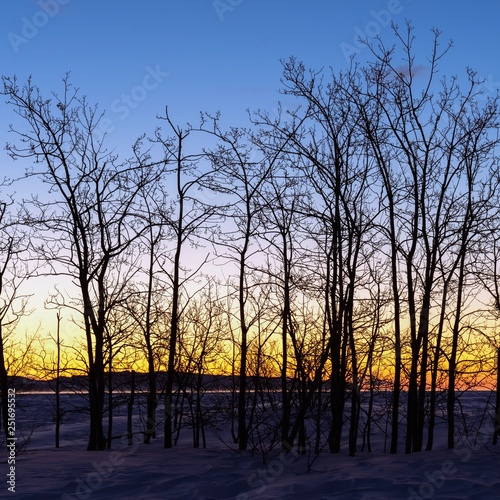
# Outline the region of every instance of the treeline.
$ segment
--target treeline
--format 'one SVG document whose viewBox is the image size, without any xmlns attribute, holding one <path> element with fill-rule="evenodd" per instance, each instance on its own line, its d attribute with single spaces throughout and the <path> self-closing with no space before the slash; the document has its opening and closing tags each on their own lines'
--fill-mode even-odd
<svg viewBox="0 0 500 500">
<path fill-rule="evenodd" d="M 31 80 L 21 86 L 15 78 L 3 78 L 7 108 L 17 115 L 13 142 L 6 146 L 11 158 L 31 161 L 22 183 L 34 179 L 47 189 L 22 200 L 15 196 L 2 202 L 0 286 L 4 304 L 1 310 L 0 391 L 4 399 L 8 382 L 7 340 L 26 307 L 26 299 L 16 295 L 27 276 L 50 274 L 68 277 L 74 287 L 58 287 L 47 302 L 60 311 L 69 310 L 84 332 L 83 343 L 73 347 L 87 368 L 90 411 L 89 451 L 106 448 L 104 415 L 114 370 L 147 367 L 148 391 L 144 442 L 156 437 L 159 398 L 165 398 L 164 447 L 173 446 L 175 405 L 187 373 L 195 395 L 193 418 L 202 421 L 203 375 L 221 373 L 232 376 L 231 431 L 240 451 L 257 445 L 264 437 L 288 450 L 293 446 L 338 452 L 346 435 L 349 455 L 354 455 L 375 413 L 375 395 L 382 392 L 388 397 L 390 452 L 396 453 L 402 441 L 406 453 L 432 448 L 439 396 L 445 395 L 449 448 L 456 443 L 457 390 L 496 385 L 500 344 L 494 328 L 500 305 L 498 96 L 484 96 L 478 76 L 469 69 L 464 84 L 440 74 L 437 66 L 450 47 L 441 50 L 437 30 L 425 69 L 415 62 L 412 28 L 405 32 L 395 30 L 395 47 L 366 42 L 372 61 L 340 71 L 313 71 L 293 58 L 283 63 L 282 92 L 290 104 L 274 113 L 258 111 L 250 116 L 250 127 L 223 129 L 218 115 L 202 114 L 198 126 L 179 127 L 166 111 L 152 137 L 141 136 L 133 146 L 131 158 L 122 160 L 105 148 L 97 129 L 101 116 L 65 78 L 62 92 L 45 99 Z M 59 372 L 72 364 L 67 346 L 43 368 Z M 490 414 L 499 415 L 499 394 Z M 271 377 L 278 377 L 279 386 L 266 387 Z M 166 372 L 166 381 L 158 385 L 158 372 Z"/>
</svg>

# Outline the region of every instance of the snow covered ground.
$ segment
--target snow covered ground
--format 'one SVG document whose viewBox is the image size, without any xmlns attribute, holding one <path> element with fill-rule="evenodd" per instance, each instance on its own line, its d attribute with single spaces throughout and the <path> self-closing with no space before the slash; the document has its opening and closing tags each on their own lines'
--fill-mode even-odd
<svg viewBox="0 0 500 500">
<path fill-rule="evenodd" d="M 0 498 L 33 499 L 218 499 L 364 499 L 407 499 L 436 498 L 459 499 L 500 499 L 500 447 L 490 447 L 492 427 L 486 422 L 481 431 L 461 440 L 454 451 L 447 450 L 444 445 L 445 426 L 441 424 L 435 450 L 409 455 L 360 452 L 356 457 L 348 457 L 346 453 L 332 455 L 325 451 L 320 456 L 273 453 L 263 462 L 261 452 L 239 452 L 210 434 L 207 449 L 192 449 L 188 430 L 182 434 L 178 446 L 168 450 L 163 449 L 161 436 L 150 445 L 143 445 L 139 435 L 130 447 L 125 439 L 113 441 L 113 450 L 100 452 L 85 452 L 87 424 L 80 418 L 67 419 L 61 430 L 61 449 L 54 449 L 54 424 L 37 426 L 44 413 L 50 413 L 50 406 L 41 404 L 39 399 L 24 408 L 37 408 L 36 412 L 20 411 L 18 418 L 31 419 L 35 428 L 28 449 L 15 456 L 15 494 L 9 490 L 9 463 L 3 447 L 0 465 L 0 473 L 4 480 L 0 487 Z M 119 432 L 125 421 L 124 414 L 118 414 L 116 426 Z"/>
</svg>

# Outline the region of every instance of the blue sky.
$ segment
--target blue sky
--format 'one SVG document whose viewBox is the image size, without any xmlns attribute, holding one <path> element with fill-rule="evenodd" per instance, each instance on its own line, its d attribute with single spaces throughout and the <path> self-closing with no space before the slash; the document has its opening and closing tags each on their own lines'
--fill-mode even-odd
<svg viewBox="0 0 500 500">
<path fill-rule="evenodd" d="M 487 81 L 484 90 L 491 95 L 500 88 L 500 62 L 497 52 L 500 47 L 500 31 L 497 26 L 500 15 L 500 2 L 493 0 L 473 3 L 453 0 L 85 0 L 12 0 L 3 3 L 0 21 L 0 74 L 10 76 L 17 75 L 22 83 L 30 75 L 46 95 L 61 88 L 61 77 L 71 70 L 71 80 L 89 99 L 107 111 L 108 146 L 125 156 L 129 156 L 132 143 L 141 133 L 151 134 L 158 123 L 155 117 L 168 105 L 173 120 L 180 125 L 197 122 L 200 111 L 221 111 L 225 125 L 244 126 L 248 124 L 246 109 L 266 109 L 272 113 L 278 100 L 285 99 L 279 93 L 282 69 L 279 60 L 294 55 L 311 68 L 330 67 L 337 71 L 348 66 L 346 55 L 354 50 L 361 61 L 368 57 L 367 49 L 360 50 L 355 40 L 361 34 L 370 38 L 377 35 L 392 44 L 391 21 L 403 25 L 408 18 L 416 27 L 418 64 L 424 66 L 431 47 L 431 27 L 443 29 L 443 44 L 452 37 L 456 45 L 441 66 L 447 74 L 465 75 L 465 66 L 473 66 Z M 8 137 L 7 128 L 13 118 L 12 111 L 0 101 L 0 178 L 15 171 L 3 148 Z M 42 281 L 38 301 L 46 297 L 48 282 Z"/>
<path fill-rule="evenodd" d="M 163 113 L 166 104 L 174 120 L 181 125 L 187 122 L 197 123 L 199 111 L 221 111 L 225 122 L 231 125 L 247 125 L 247 109 L 265 108 L 272 111 L 279 99 L 281 68 L 279 60 L 294 55 L 311 68 L 330 67 L 341 69 L 347 65 L 346 53 L 355 50 L 362 61 L 368 54 L 355 44 L 359 33 L 372 37 L 378 33 L 391 44 L 390 21 L 403 25 L 407 18 L 416 26 L 418 54 L 424 66 L 430 47 L 430 29 L 435 26 L 443 30 L 443 43 L 452 38 L 456 45 L 441 67 L 448 74 L 463 75 L 465 66 L 470 65 L 489 81 L 484 90 L 495 92 L 500 86 L 500 63 L 497 56 L 500 40 L 497 24 L 500 14 L 500 2 L 490 0 L 475 4 L 470 2 L 417 0 L 147 0 L 18 0 L 5 3 L 0 21 L 0 74 L 17 75 L 23 82 L 29 74 L 45 93 L 62 88 L 60 81 L 66 71 L 71 71 L 71 80 L 81 91 L 107 111 L 108 121 L 103 128 L 111 131 L 108 145 L 126 150 L 139 134 L 152 132 L 156 124 L 155 115 Z M 4 141 L 6 128 L 9 121 L 9 111 L 4 107 L 0 113 L 0 140 Z M 2 150 L 0 160 L 6 159 Z"/>
</svg>

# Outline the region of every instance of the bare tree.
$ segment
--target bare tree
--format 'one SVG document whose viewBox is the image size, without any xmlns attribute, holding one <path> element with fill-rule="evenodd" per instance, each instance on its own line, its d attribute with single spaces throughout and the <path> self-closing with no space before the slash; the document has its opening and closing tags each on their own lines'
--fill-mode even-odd
<svg viewBox="0 0 500 500">
<path fill-rule="evenodd" d="M 188 304 L 183 319 L 184 326 L 179 341 L 180 367 L 186 379 L 183 389 L 183 394 L 188 400 L 193 437 L 193 446 L 197 449 L 200 445 L 206 448 L 207 443 L 206 438 L 207 414 L 210 409 L 203 408 L 203 399 L 207 390 L 213 385 L 213 379 L 218 375 L 210 373 L 213 368 L 220 367 L 219 359 L 223 351 L 222 344 L 225 325 L 224 312 L 221 301 L 217 295 L 217 285 L 212 278 L 207 277 L 207 283 Z"/>
<path fill-rule="evenodd" d="M 9 420 L 8 405 L 9 375 L 13 375 L 9 358 L 13 355 L 21 359 L 25 356 L 29 357 L 29 353 L 19 353 L 14 351 L 16 344 L 13 335 L 20 319 L 27 313 L 27 304 L 29 296 L 21 293 L 21 285 L 29 276 L 29 271 L 26 261 L 22 261 L 22 254 L 27 250 L 23 241 L 27 238 L 19 230 L 18 223 L 9 212 L 12 201 L 0 201 L 0 402 L 2 414 L 2 420 L 6 441 L 9 437 Z M 18 349 L 23 348 L 18 345 Z"/>
<path fill-rule="evenodd" d="M 294 158 L 312 193 L 309 205 L 300 209 L 311 221 L 309 238 L 322 255 L 324 273 L 321 278 L 323 286 L 325 318 L 329 333 L 329 354 L 331 365 L 331 403 L 332 423 L 329 440 L 329 445 L 332 452 L 340 451 L 346 384 L 347 354 L 351 357 L 352 382 L 351 403 L 350 454 L 355 454 L 357 434 L 357 418 L 359 402 L 357 363 L 354 333 L 354 310 L 362 272 L 362 248 L 367 245 L 369 231 L 373 226 L 374 215 L 369 207 L 372 196 L 369 187 L 372 165 L 367 154 L 367 142 L 360 132 L 358 110 L 342 90 L 348 85 L 351 75 L 331 75 L 331 80 L 324 84 L 324 76 L 319 72 L 307 71 L 303 65 L 293 58 L 284 64 L 283 93 L 296 97 L 303 107 L 289 113 L 290 119 L 288 123 L 265 120 L 267 126 L 287 144 L 287 150 Z"/>
<path fill-rule="evenodd" d="M 27 130 L 11 128 L 18 138 L 18 144 L 9 144 L 7 148 L 12 158 L 29 158 L 34 160 L 34 166 L 25 172 L 28 177 L 38 179 L 48 187 L 48 193 L 41 196 L 33 196 L 29 202 L 32 208 L 31 221 L 41 231 L 36 250 L 51 268 L 51 272 L 71 279 L 81 295 L 70 307 L 82 314 L 88 355 L 90 415 L 89 450 L 102 450 L 106 446 L 102 423 L 105 388 L 104 359 L 107 312 L 109 308 L 110 287 L 120 287 L 124 284 L 116 282 L 119 274 L 114 271 L 124 263 L 119 259 L 139 235 L 130 223 L 132 202 L 143 185 L 148 182 L 147 169 L 129 162 L 121 164 L 104 149 L 102 141 L 95 138 L 94 134 L 100 118 L 95 107 L 91 107 L 70 84 L 66 75 L 61 95 L 53 94 L 52 99 L 44 99 L 30 79 L 21 89 L 15 79 L 4 78 L 4 91 L 8 103 L 27 125 Z"/>
<path fill-rule="evenodd" d="M 133 319 L 141 336 L 137 343 L 144 348 L 147 362 L 148 380 L 148 390 L 146 414 L 146 427 L 144 435 L 144 443 L 149 444 L 152 438 L 156 437 L 156 412 L 158 400 L 157 376 L 164 350 L 162 325 L 168 323 L 168 316 L 167 312 L 168 304 L 165 299 L 168 295 L 165 285 L 157 275 L 160 268 L 161 259 L 164 258 L 163 249 L 161 245 L 164 231 L 160 219 L 153 214 L 152 205 L 149 195 L 156 192 L 153 186 L 153 190 L 142 193 L 143 201 L 143 215 L 147 228 L 137 248 L 138 252 L 146 257 L 138 262 L 140 274 L 136 283 L 131 286 L 128 295 L 129 299 L 125 305 L 126 311 Z M 144 283 L 140 282 L 144 273 Z"/>
<path fill-rule="evenodd" d="M 299 355 L 299 348 L 295 333 L 293 318 L 293 304 L 294 292 L 292 283 L 292 270 L 297 258 L 296 253 L 297 239 L 294 230 L 299 228 L 297 206 L 300 202 L 300 188 L 304 186 L 298 182 L 297 178 L 288 173 L 288 166 L 286 162 L 279 170 L 275 169 L 269 174 L 261 194 L 263 208 L 260 215 L 261 221 L 261 238 L 269 242 L 268 260 L 272 251 L 273 258 L 268 267 L 268 272 L 271 280 L 276 282 L 278 287 L 278 306 L 281 319 L 281 436 L 282 449 L 288 451 L 290 447 L 290 438 L 291 400 L 292 396 L 289 386 L 289 373 L 290 369 L 288 349 L 288 345 L 291 340 L 299 373 L 305 373 L 301 366 L 302 360 Z"/>
<path fill-rule="evenodd" d="M 153 142 L 160 146 L 163 156 L 160 162 L 165 166 L 164 175 L 172 174 L 173 178 L 175 196 L 170 204 L 167 196 L 168 188 L 164 183 L 159 198 L 152 200 L 155 211 L 159 215 L 162 226 L 167 228 L 173 242 L 173 255 L 170 268 L 162 264 L 161 269 L 169 278 L 171 289 L 171 306 L 167 374 L 165 396 L 164 447 L 168 448 L 172 447 L 172 413 L 171 408 L 178 350 L 179 321 L 182 309 L 181 301 L 184 284 L 196 274 L 205 262 L 208 255 L 195 269 L 188 272 L 182 265 L 182 254 L 186 244 L 197 245 L 196 238 L 203 232 L 209 232 L 215 225 L 213 218 L 215 207 L 202 201 L 198 195 L 200 189 L 207 188 L 212 172 L 210 164 L 200 165 L 205 156 L 204 152 L 191 152 L 187 139 L 194 130 L 189 126 L 184 130 L 173 123 L 167 111 L 162 119 L 167 123 L 169 133 L 174 135 L 165 137 L 160 127 L 156 130 Z"/>
<path fill-rule="evenodd" d="M 288 140 L 282 141 L 276 149 L 261 151 L 262 155 L 258 158 L 258 149 L 252 146 L 252 140 L 247 131 L 233 128 L 226 132 L 220 129 L 218 116 L 203 115 L 201 129 L 219 141 L 217 147 L 206 152 L 214 167 L 213 188 L 227 198 L 227 203 L 222 208 L 226 217 L 226 225 L 230 221 L 232 226 L 216 243 L 223 250 L 221 257 L 236 264 L 237 268 L 237 277 L 236 292 L 238 299 L 238 317 L 240 333 L 240 354 L 238 408 L 238 445 L 240 450 L 247 449 L 249 433 L 249 423 L 247 419 L 247 356 L 249 344 L 249 333 L 253 324 L 258 321 L 262 311 L 257 311 L 251 318 L 247 309 L 251 285 L 248 279 L 251 259 L 259 250 L 256 240 L 259 224 L 259 215 L 261 208 L 259 197 L 265 182 L 279 159 Z"/>
<path fill-rule="evenodd" d="M 434 93 L 434 83 L 438 70 L 438 64 L 449 48 L 439 49 L 439 31 L 435 30 L 428 74 L 422 82 L 416 78 L 413 27 L 408 23 L 404 34 L 394 27 L 398 47 L 386 49 L 380 39 L 376 45 L 367 42 L 377 62 L 363 72 L 365 84 L 354 85 L 351 95 L 362 111 L 364 126 L 377 160 L 385 194 L 393 270 L 393 290 L 396 312 L 400 309 L 400 291 L 404 285 L 395 283 L 398 260 L 404 270 L 411 345 L 411 360 L 408 394 L 406 452 L 422 450 L 426 408 L 427 382 L 432 311 L 439 295 L 446 292 L 446 273 L 460 271 L 454 331 L 458 333 L 462 301 L 464 260 L 457 262 L 451 254 L 457 246 L 462 259 L 466 257 L 471 225 L 475 225 L 472 205 L 465 203 L 468 191 L 476 192 L 477 169 L 483 170 L 487 163 L 477 157 L 483 154 L 490 154 L 495 143 L 485 139 L 486 131 L 495 127 L 496 113 L 491 104 L 483 110 L 478 110 L 476 101 L 477 83 L 474 73 L 469 71 L 469 88 L 462 94 L 456 78 L 441 80 L 441 91 L 437 97 Z M 449 404 L 452 404 L 453 380 L 451 367 Z M 397 421 L 394 400 L 393 425 Z M 396 55 L 401 50 L 402 67 Z M 395 452 L 396 440 L 390 448 Z M 451 358 L 452 366 L 454 356 L 452 348 Z M 457 217 L 462 221 L 458 228 Z M 400 358 L 395 361 L 399 367 Z"/>
</svg>

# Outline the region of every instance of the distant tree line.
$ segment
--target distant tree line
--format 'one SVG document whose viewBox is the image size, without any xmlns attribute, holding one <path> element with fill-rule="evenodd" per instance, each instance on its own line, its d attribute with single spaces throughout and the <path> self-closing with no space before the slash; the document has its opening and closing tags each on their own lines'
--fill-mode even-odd
<svg viewBox="0 0 500 500">
<path fill-rule="evenodd" d="M 10 373 L 9 356 L 16 320 L 26 312 L 27 298 L 17 294 L 23 281 L 34 274 L 66 276 L 73 286 L 57 288 L 47 301 L 60 311 L 68 310 L 84 333 L 82 345 L 74 346 L 87 367 L 90 416 L 88 450 L 100 450 L 110 445 L 112 399 L 113 371 L 147 368 L 148 392 L 143 442 L 154 440 L 161 419 L 165 448 L 173 447 L 179 426 L 177 408 L 181 401 L 189 404 L 195 447 L 205 443 L 204 381 L 207 374 L 226 374 L 232 381 L 229 414 L 232 436 L 239 449 L 258 448 L 264 442 L 290 449 L 338 452 L 345 441 L 350 455 L 370 444 L 370 430 L 379 417 L 376 398 L 385 395 L 390 453 L 432 450 L 437 415 L 446 415 L 449 449 L 455 446 L 460 391 L 489 384 L 497 397 L 487 410 L 496 423 L 493 441 L 498 436 L 500 339 L 495 329 L 500 311 L 500 231 L 499 96 L 483 96 L 479 76 L 469 68 L 465 83 L 439 74 L 438 65 L 450 47 L 441 48 L 437 30 L 424 72 L 415 61 L 412 26 L 395 32 L 395 46 L 366 41 L 372 62 L 338 71 L 312 71 L 293 58 L 283 63 L 282 93 L 295 105 L 251 114 L 249 127 L 223 129 L 219 115 L 202 114 L 199 126 L 177 126 L 167 109 L 152 137 L 140 136 L 126 161 L 109 151 L 97 132 L 101 114 L 65 78 L 62 92 L 45 99 L 31 80 L 21 85 L 15 78 L 3 77 L 3 94 L 17 119 L 7 150 L 12 158 L 31 161 L 22 182 L 35 180 L 47 189 L 26 199 L 6 198 L 12 184 L 5 179 L 0 207 L 0 387 L 3 423 L 6 429 L 6 390 Z M 161 397 L 166 407 L 163 415 L 156 414 Z M 167 373 L 159 386 L 159 372 Z"/>
</svg>

